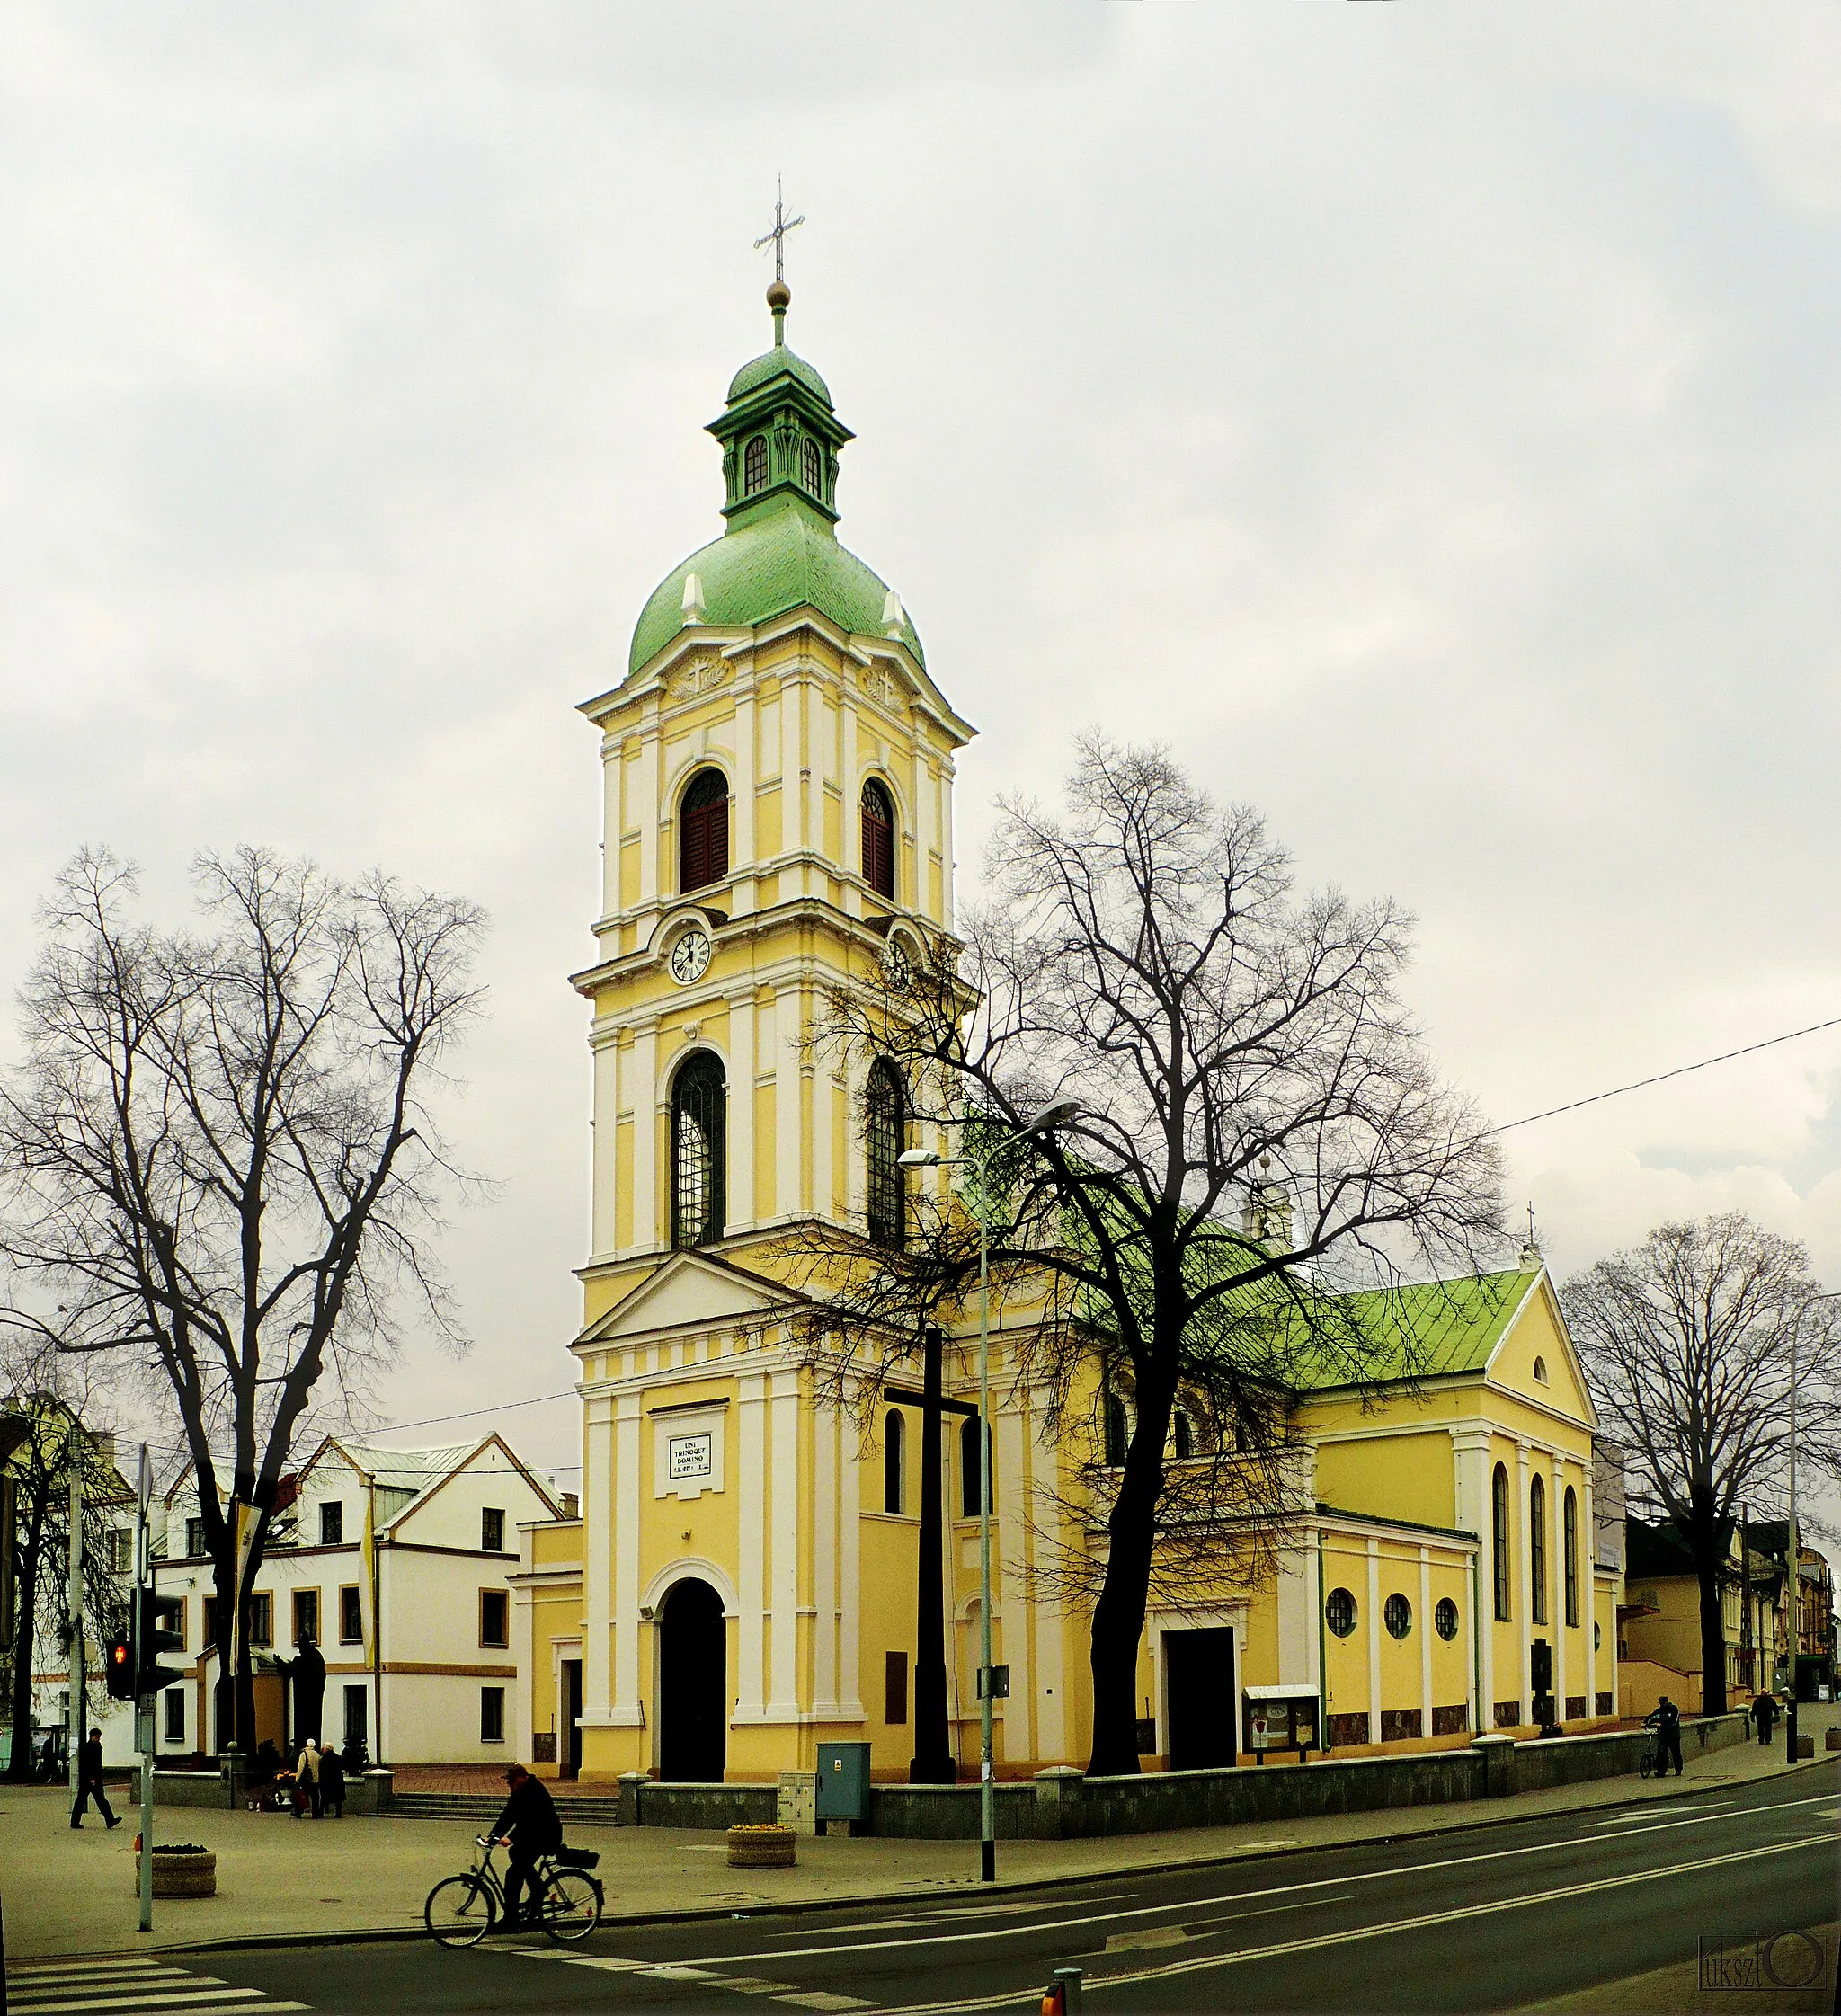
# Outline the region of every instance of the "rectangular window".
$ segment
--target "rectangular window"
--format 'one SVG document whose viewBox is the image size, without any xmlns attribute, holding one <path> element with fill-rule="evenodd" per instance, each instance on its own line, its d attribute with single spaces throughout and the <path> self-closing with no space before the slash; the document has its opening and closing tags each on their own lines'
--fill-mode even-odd
<svg viewBox="0 0 1841 2016">
<path fill-rule="evenodd" d="M 494 1686 L 481 1688 L 480 1737 L 484 1743 L 499 1743 L 504 1741 L 504 1688 Z"/>
<path fill-rule="evenodd" d="M 347 1685 L 343 1691 L 343 1717 L 344 1745 L 349 1754 L 361 1751 L 368 1743 L 368 1690 L 362 1685 Z"/>
<path fill-rule="evenodd" d="M 295 1590 L 292 1594 L 292 1641 L 297 1646 L 309 1639 L 317 1642 L 320 1636 L 320 1592 L 316 1589 Z"/>
<path fill-rule="evenodd" d="M 186 1553 L 189 1558 L 199 1558 L 204 1556 L 207 1550 L 204 1523 L 201 1517 L 189 1517 L 185 1522 L 186 1540 Z"/>
<path fill-rule="evenodd" d="M 202 1647 L 208 1648 L 216 1644 L 218 1598 L 213 1594 L 206 1594 L 202 1600 Z"/>
<path fill-rule="evenodd" d="M 319 1508 L 320 1532 L 320 1544 L 325 1547 L 343 1544 L 343 1506 L 342 1502 L 324 1502 Z"/>
<path fill-rule="evenodd" d="M 504 1552 L 505 1514 L 502 1508 L 485 1508 L 482 1512 L 482 1550 L 490 1553 Z"/>
<path fill-rule="evenodd" d="M 165 1741 L 178 1745 L 183 1742 L 185 1734 L 185 1689 L 181 1685 L 167 1688 L 163 1693 Z"/>
<path fill-rule="evenodd" d="M 360 1592 L 358 1585 L 343 1585 L 339 1592 L 340 1639 L 342 1644 L 361 1643 L 364 1635 Z"/>
<path fill-rule="evenodd" d="M 509 1647 L 509 1594 L 503 1591 L 482 1590 L 479 1598 L 479 1642 L 482 1647 Z"/>
<path fill-rule="evenodd" d="M 272 1646 L 272 1599 L 267 1592 L 251 1594 L 248 1600 L 247 1623 L 249 1642 L 255 1647 L 267 1647 Z"/>
<path fill-rule="evenodd" d="M 110 1532 L 108 1562 L 110 1572 L 117 1576 L 125 1576 L 132 1572 L 134 1535 L 130 1530 L 116 1529 Z"/>
<path fill-rule="evenodd" d="M 892 1726 L 904 1726 L 908 1720 L 908 1686 L 909 1656 L 903 1651 L 890 1651 L 885 1654 L 885 1722 Z"/>
</svg>

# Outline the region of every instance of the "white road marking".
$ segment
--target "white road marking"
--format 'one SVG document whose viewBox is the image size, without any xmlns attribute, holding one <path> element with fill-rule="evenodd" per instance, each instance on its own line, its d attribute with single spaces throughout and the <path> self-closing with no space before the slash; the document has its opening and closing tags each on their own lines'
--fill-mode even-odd
<svg viewBox="0 0 1841 2016">
<path fill-rule="evenodd" d="M 1672 1817 L 1681 1811 L 1679 1804 L 1669 1807 L 1616 1812 L 1591 1823 L 1595 1827 Z M 1716 1811 L 1732 1807 L 1735 1802 L 1731 1800 L 1696 1801 L 1694 1809 L 1697 1813 Z"/>
<path fill-rule="evenodd" d="M 161 1974 L 176 1978 L 182 1977 L 182 1970 L 153 1960 L 125 1956 L 119 1958 L 98 1958 L 27 1964 L 9 1969 L 5 1977 L 9 1984 L 29 1982 L 40 1979 L 81 1980 L 103 1973 Z"/>
<path fill-rule="evenodd" d="M 1186 1943 L 1192 1935 L 1182 1926 L 1148 1927 L 1125 1932 L 1107 1935 L 1104 1950 L 1107 1953 L 1143 1949 Z"/>
<path fill-rule="evenodd" d="M 1351 1872 L 1318 1879 L 1118 1910 L 1109 1908 L 1031 1923 L 930 1934 L 923 1937 L 826 1944 L 719 1956 L 723 1965 L 785 1960 L 791 1958 L 839 1958 L 860 1953 L 966 1943 L 1063 1930 L 1136 1917 L 1192 1914 L 1219 1905 L 1250 1903 L 1258 1898 L 1316 1892 L 1358 1883 L 1384 1882 L 1533 1855 L 1575 1852 L 1580 1843 L 1576 1834 L 1552 1841 L 1383 1869 Z M 1795 1800 L 1775 1801 L 1739 1812 L 1700 1812 L 1665 1823 L 1677 1828 L 1726 1819 L 1745 1820 L 1826 1800 L 1833 1794 L 1819 1794 Z M 1649 1834 L 1662 1829 L 1648 1826 L 1623 1830 L 1626 1834 Z M 1607 1833 L 1594 1837 L 1598 1843 L 1618 1840 L 1621 1834 Z M 1047 1905 L 1018 1905 L 1018 1910 L 1053 1909 Z M 1361 1847 L 1366 1843 L 1328 1843 L 1331 1847 Z M 840 1927 L 840 1938 L 852 1928 Z"/>
<path fill-rule="evenodd" d="M 658 1964 L 646 1966 L 638 1970 L 648 1977 L 679 1981 L 717 1982 L 723 1978 L 704 1968 L 680 1964 Z"/>
<path fill-rule="evenodd" d="M 29 2000 L 15 1994 L 10 1998 L 22 2016 L 76 2016 L 76 2012 L 111 2011 L 176 2011 L 184 2005 L 225 2005 L 264 2002 L 262 1990 L 244 1987 L 204 1987 L 201 1993 L 189 1983 L 173 1992 L 122 1994 L 78 1999 Z"/>
<path fill-rule="evenodd" d="M 1336 1932 L 1321 1932 L 1296 1941 L 1214 1956 L 1200 1956 L 1147 1968 L 1087 1976 L 1082 1985 L 1084 1992 L 1285 1957 L 1456 1921 L 1482 1916 L 1788 1852 L 1809 1845 L 1829 1846 L 1830 1835 L 1801 1836 L 1791 1841 L 1557 1889 L 1544 1889 L 1507 1899 Z M 882 2016 L 952 2016 L 952 2012 L 1016 2009 L 1027 1997 L 1027 1992 L 1012 1989 L 994 1995 L 886 2008 Z"/>
<path fill-rule="evenodd" d="M 840 2011 L 874 2007 L 873 2003 L 863 1999 L 824 1991 L 813 1991 L 779 1995 L 776 1999 L 791 2004 L 823 2011 Z"/>
</svg>

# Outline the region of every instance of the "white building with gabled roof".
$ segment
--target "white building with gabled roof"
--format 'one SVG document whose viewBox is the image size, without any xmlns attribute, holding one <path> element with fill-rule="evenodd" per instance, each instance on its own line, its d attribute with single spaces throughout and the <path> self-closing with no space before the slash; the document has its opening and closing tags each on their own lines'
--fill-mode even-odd
<svg viewBox="0 0 1841 2016">
<path fill-rule="evenodd" d="M 348 1746 L 359 1739 L 373 1759 L 387 1763 L 483 1762 L 515 1754 L 516 1672 L 507 1576 L 518 1568 L 519 1526 L 558 1518 L 565 1503 L 495 1432 L 473 1443 L 402 1450 L 329 1434 L 283 1483 L 252 1600 L 251 1637 L 257 1654 L 256 1730 L 286 1754 L 307 1731 L 284 1667 L 311 1639 L 327 1668 L 318 1731 L 322 1740 Z M 159 1591 L 183 1602 L 187 1680 L 165 1690 L 156 1713 L 162 1754 L 212 1754 L 218 1749 L 212 1568 L 204 1548 L 195 1479 L 189 1470 L 165 1496 L 166 1556 L 155 1568 Z"/>
</svg>

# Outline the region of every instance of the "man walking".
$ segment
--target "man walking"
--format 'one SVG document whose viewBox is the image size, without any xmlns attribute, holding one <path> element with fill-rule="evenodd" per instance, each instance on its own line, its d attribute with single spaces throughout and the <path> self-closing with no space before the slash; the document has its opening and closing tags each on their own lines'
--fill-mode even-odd
<svg viewBox="0 0 1841 2016">
<path fill-rule="evenodd" d="M 71 1828 L 80 1828 L 89 1801 L 93 1797 L 110 1830 L 120 1823 L 107 1801 L 103 1781 L 102 1743 L 99 1733 L 93 1729 L 79 1750 L 78 1790 L 70 1822 Z"/>
<path fill-rule="evenodd" d="M 1749 1709 L 1761 1746 L 1769 1746 L 1777 1713 L 1777 1705 L 1774 1696 L 1768 1693 L 1761 1693 L 1755 1698 Z"/>
<path fill-rule="evenodd" d="M 1659 1758 L 1657 1776 L 1666 1775 L 1671 1760 L 1677 1778 L 1683 1773 L 1679 1710 L 1665 1693 L 1660 1697 L 1657 1708 L 1645 1720 L 1645 1725 L 1657 1730 Z"/>
<path fill-rule="evenodd" d="M 303 1804 L 310 1808 L 312 1817 L 316 1820 L 322 1816 L 322 1791 L 320 1777 L 321 1758 L 317 1745 L 313 1737 L 307 1736 L 296 1766 L 297 1790 L 295 1817 L 303 1817 Z"/>
<path fill-rule="evenodd" d="M 553 1853 L 562 1845 L 561 1821 L 547 1787 L 529 1774 L 522 1763 L 511 1763 L 505 1772 L 509 1798 L 493 1829 L 494 1837 L 508 1843 L 510 1852 L 504 1890 L 506 1907 L 505 1929 L 516 1929 L 521 1922 L 520 1905 L 528 1887 L 533 1916 L 538 1894 L 534 1865 L 543 1857 Z"/>
</svg>

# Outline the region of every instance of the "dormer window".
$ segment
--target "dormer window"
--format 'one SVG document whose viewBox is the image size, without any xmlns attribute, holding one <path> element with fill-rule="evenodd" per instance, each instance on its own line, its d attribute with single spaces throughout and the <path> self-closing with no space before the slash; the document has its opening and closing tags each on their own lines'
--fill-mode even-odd
<svg viewBox="0 0 1841 2016">
<path fill-rule="evenodd" d="M 808 437 L 804 440 L 802 448 L 802 474 L 805 487 L 814 496 L 822 496 L 822 459 L 820 448 L 816 441 Z"/>
<path fill-rule="evenodd" d="M 767 488 L 769 458 L 767 440 L 764 435 L 756 435 L 747 442 L 744 452 L 743 482 L 743 494 L 752 496 Z"/>
</svg>

